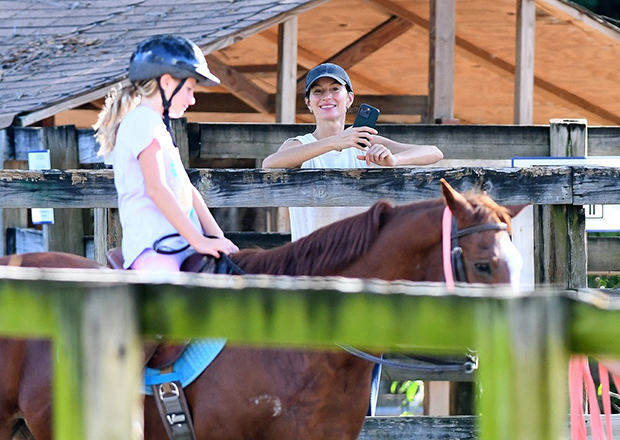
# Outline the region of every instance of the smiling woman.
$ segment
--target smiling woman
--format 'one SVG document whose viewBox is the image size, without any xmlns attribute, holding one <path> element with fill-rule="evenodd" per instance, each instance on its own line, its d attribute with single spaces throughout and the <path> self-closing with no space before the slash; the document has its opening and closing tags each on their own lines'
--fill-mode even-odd
<svg viewBox="0 0 620 440">
<path fill-rule="evenodd" d="M 310 70 L 306 76 L 305 89 L 305 103 L 309 111 L 315 116 L 316 128 L 314 132 L 286 140 L 275 153 L 267 157 L 262 164 L 266 168 L 365 168 L 373 166 L 391 166 L 424 165 L 433 164 L 444 157 L 436 146 L 407 144 L 397 142 L 382 136 L 373 128 L 365 126 L 345 128 L 345 118 L 354 101 L 353 87 L 350 78 L 344 69 L 336 64 L 324 63 Z M 296 240 L 323 226 L 364 211 L 366 208 L 337 207 L 319 208 L 307 208 L 291 207 L 290 211 L 292 240 Z"/>
</svg>

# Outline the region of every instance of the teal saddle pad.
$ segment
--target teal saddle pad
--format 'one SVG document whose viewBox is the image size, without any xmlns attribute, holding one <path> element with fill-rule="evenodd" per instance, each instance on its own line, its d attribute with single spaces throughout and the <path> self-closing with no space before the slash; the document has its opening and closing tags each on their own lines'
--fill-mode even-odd
<svg viewBox="0 0 620 440">
<path fill-rule="evenodd" d="M 202 338 L 191 340 L 181 356 L 173 365 L 173 370 L 171 373 L 163 374 L 159 370 L 146 367 L 144 372 L 143 393 L 147 395 L 153 395 L 151 386 L 172 381 L 179 381 L 184 388 L 193 382 L 213 361 L 225 346 L 226 339 Z"/>
</svg>

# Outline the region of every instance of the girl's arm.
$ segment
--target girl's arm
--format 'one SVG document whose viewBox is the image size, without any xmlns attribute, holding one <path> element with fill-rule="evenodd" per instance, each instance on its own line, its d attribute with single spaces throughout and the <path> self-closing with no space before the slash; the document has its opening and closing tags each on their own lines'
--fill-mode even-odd
<svg viewBox="0 0 620 440">
<path fill-rule="evenodd" d="M 302 163 L 332 150 L 341 150 L 347 148 L 357 148 L 364 151 L 371 146 L 370 139 L 377 131 L 369 127 L 351 127 L 336 135 L 324 138 L 308 144 L 303 144 L 299 141 L 295 139 L 289 139 L 282 144 L 277 151 L 266 158 L 263 162 L 263 168 L 296 168 L 301 167 Z M 359 146 L 361 142 L 365 147 Z"/>
<path fill-rule="evenodd" d="M 226 254 L 237 251 L 236 246 L 226 239 L 209 239 L 203 236 L 201 232 L 196 229 L 184 212 L 167 183 L 165 179 L 164 167 L 162 165 L 162 154 L 160 146 L 156 139 L 151 144 L 139 154 L 138 159 L 145 183 L 147 194 L 166 218 L 183 238 L 199 253 L 211 255 L 217 258 L 221 252 Z M 218 236 L 222 236 L 220 227 Z"/>
<path fill-rule="evenodd" d="M 196 188 L 192 186 L 193 205 L 201 224 L 204 233 L 211 236 L 224 237 L 224 234 L 220 227 L 217 223 L 207 206 L 201 194 Z"/>
</svg>

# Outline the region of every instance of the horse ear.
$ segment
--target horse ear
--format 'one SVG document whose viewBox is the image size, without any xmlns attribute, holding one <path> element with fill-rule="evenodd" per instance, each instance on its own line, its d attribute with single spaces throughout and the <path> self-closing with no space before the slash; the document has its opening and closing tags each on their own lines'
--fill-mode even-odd
<svg viewBox="0 0 620 440">
<path fill-rule="evenodd" d="M 511 205 L 503 206 L 508 210 L 511 217 L 515 217 L 518 214 L 526 207 L 531 205 L 531 203 L 525 203 L 527 204 Z"/>
<path fill-rule="evenodd" d="M 465 221 L 473 216 L 473 208 L 469 202 L 458 192 L 451 187 L 446 180 L 442 178 L 441 181 L 441 188 L 447 205 L 450 209 L 452 213 L 457 220 Z"/>
</svg>

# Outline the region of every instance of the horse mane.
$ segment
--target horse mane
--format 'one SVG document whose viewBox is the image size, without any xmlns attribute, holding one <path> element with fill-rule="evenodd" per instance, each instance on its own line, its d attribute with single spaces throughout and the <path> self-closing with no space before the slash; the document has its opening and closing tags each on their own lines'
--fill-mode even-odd
<svg viewBox="0 0 620 440">
<path fill-rule="evenodd" d="M 246 249 L 234 254 L 232 258 L 245 272 L 253 274 L 324 276 L 338 273 L 368 251 L 377 238 L 381 229 L 396 212 L 404 210 L 417 210 L 446 204 L 443 198 L 429 200 L 395 207 L 387 201 L 377 201 L 369 210 L 357 215 L 326 226 L 299 240 L 277 248 L 268 250 L 256 249 Z M 483 222 L 491 209 L 499 221 L 507 223 L 510 231 L 511 223 L 510 211 L 496 203 L 481 190 L 472 190 L 462 194 L 474 208 L 474 222 Z"/>
<path fill-rule="evenodd" d="M 366 252 L 375 241 L 384 222 L 391 211 L 395 209 L 388 201 L 378 201 L 369 210 L 357 215 L 334 223 L 321 228 L 309 235 L 289 244 L 271 250 L 247 249 L 234 254 L 232 259 L 248 273 L 260 273 L 276 275 L 308 275 L 313 276 L 333 274 L 346 267 Z"/>
</svg>

